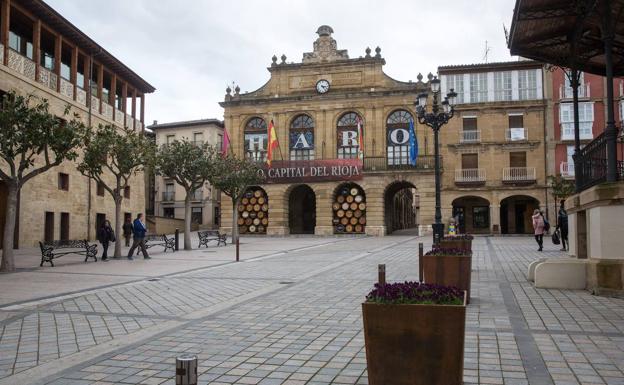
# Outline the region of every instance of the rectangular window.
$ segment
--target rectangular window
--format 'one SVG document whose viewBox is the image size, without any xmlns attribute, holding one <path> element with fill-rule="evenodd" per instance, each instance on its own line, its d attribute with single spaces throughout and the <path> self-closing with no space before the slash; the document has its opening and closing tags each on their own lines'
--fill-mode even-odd
<svg viewBox="0 0 624 385">
<path fill-rule="evenodd" d="M 564 84 L 563 95 L 560 97 L 567 98 L 573 98 L 573 91 L 570 80 L 568 76 L 568 70 L 564 75 Z M 588 97 L 586 90 L 586 87 L 584 79 L 584 73 L 580 72 L 578 92 L 578 96 L 582 98 L 583 97 Z"/>
<path fill-rule="evenodd" d="M 455 75 L 446 75 L 446 93 L 449 93 L 452 88 L 457 94 L 456 101 L 458 105 L 464 103 L 464 74 L 457 74 Z"/>
<path fill-rule="evenodd" d="M 168 218 L 174 218 L 175 216 L 175 209 L 172 207 L 167 207 L 163 208 L 163 217 Z"/>
<path fill-rule="evenodd" d="M 26 31 L 28 30 L 24 29 L 25 30 L 16 32 L 12 30 L 9 33 L 9 47 L 15 51 L 28 58 L 32 60 L 33 58 L 33 46 L 31 38 L 32 36 L 32 30 Z M 10 18 L 13 19 L 13 17 Z"/>
<path fill-rule="evenodd" d="M 537 79 L 536 70 L 519 70 L 518 73 L 518 80 L 519 100 L 533 100 L 537 99 Z"/>
<path fill-rule="evenodd" d="M 98 183 L 97 186 L 97 195 L 100 196 L 104 196 L 105 192 L 105 189 L 103 184 L 102 183 Z"/>
<path fill-rule="evenodd" d="M 246 157 L 251 160 L 255 161 L 260 162 L 266 161 L 267 154 L 266 150 L 268 146 L 268 134 L 264 132 L 254 132 L 250 133 L 244 133 L 245 149 Z"/>
<path fill-rule="evenodd" d="M 175 200 L 175 187 L 174 183 L 166 183 L 165 185 L 165 189 L 163 193 L 163 198 L 162 200 L 166 202 L 170 202 Z"/>
<path fill-rule="evenodd" d="M 474 73 L 470 75 L 470 102 L 473 103 L 486 102 L 488 97 L 488 90 L 487 73 Z"/>
<path fill-rule="evenodd" d="M 202 146 L 204 141 L 204 138 L 203 133 L 194 133 L 193 136 L 193 143 L 198 146 Z"/>
<path fill-rule="evenodd" d="M 478 229 L 485 229 L 489 228 L 489 206 L 474 206 L 472 212 L 473 210 L 473 228 Z"/>
<path fill-rule="evenodd" d="M 63 212 L 62 214 L 61 212 L 60 234 L 60 240 L 69 240 L 70 218 L 70 214 L 68 213 Z"/>
<path fill-rule="evenodd" d="M 130 186 L 126 186 L 124 189 L 124 194 L 123 192 L 124 198 L 129 199 L 131 196 L 131 191 Z"/>
<path fill-rule="evenodd" d="M 525 168 L 526 166 L 526 152 L 510 152 L 510 167 Z"/>
<path fill-rule="evenodd" d="M 476 131 L 478 127 L 477 126 L 477 118 L 475 117 L 463 117 L 462 121 L 463 123 L 463 131 Z"/>
<path fill-rule="evenodd" d="M 214 225 L 219 226 L 220 226 L 220 222 L 221 216 L 220 207 L 216 206 L 215 208 L 214 206 Z"/>
<path fill-rule="evenodd" d="M 462 169 L 466 170 L 467 169 L 478 169 L 478 154 L 474 153 L 476 154 L 462 154 Z"/>
<path fill-rule="evenodd" d="M 61 190 L 68 191 L 69 189 L 69 175 L 65 173 L 59 173 L 58 176 L 58 189 Z"/>
<path fill-rule="evenodd" d="M 523 115 L 519 114 L 515 114 L 513 115 L 508 115 L 508 122 L 509 126 L 508 130 L 507 139 L 511 141 L 521 140 L 525 140 L 527 139 L 523 121 Z"/>
<path fill-rule="evenodd" d="M 54 212 L 45 212 L 44 223 L 44 241 L 47 242 L 52 242 L 54 239 Z"/>
<path fill-rule="evenodd" d="M 579 131 L 581 139 L 592 139 L 593 135 L 592 131 L 594 116 L 594 107 L 592 102 L 578 103 L 579 111 Z M 561 140 L 574 140 L 574 122 L 573 103 L 562 103 L 559 105 L 561 128 Z"/>
<path fill-rule="evenodd" d="M 198 224 L 202 224 L 203 220 L 203 211 L 202 207 L 193 207 L 192 209 L 191 218 L 191 222 L 194 223 Z"/>
<path fill-rule="evenodd" d="M 217 137 L 217 145 L 216 149 L 219 151 L 221 151 L 223 147 L 223 134 L 218 134 Z"/>
<path fill-rule="evenodd" d="M 505 71 L 503 72 L 494 72 L 494 85 L 495 101 L 508 101 L 512 100 L 512 80 L 511 71 Z"/>
</svg>

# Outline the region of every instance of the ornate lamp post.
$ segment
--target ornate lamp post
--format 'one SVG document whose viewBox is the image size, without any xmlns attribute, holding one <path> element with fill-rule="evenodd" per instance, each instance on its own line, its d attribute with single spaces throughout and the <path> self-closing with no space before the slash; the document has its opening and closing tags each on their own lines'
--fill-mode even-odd
<svg viewBox="0 0 624 385">
<path fill-rule="evenodd" d="M 439 129 L 453 117 L 455 104 L 457 95 L 452 88 L 443 101 L 439 102 L 440 90 L 440 80 L 435 76 L 430 82 L 430 86 L 433 96 L 433 100 L 431 112 L 427 112 L 427 106 L 428 92 L 419 93 L 416 103 L 417 116 L 420 124 L 424 124 L 432 128 L 434 135 L 435 167 L 435 199 L 436 203 L 435 212 L 435 221 L 433 225 L 433 238 L 434 244 L 437 244 L 443 236 L 444 232 L 444 225 L 442 222 L 440 189 L 441 191 L 440 170 L 439 145 Z"/>
</svg>

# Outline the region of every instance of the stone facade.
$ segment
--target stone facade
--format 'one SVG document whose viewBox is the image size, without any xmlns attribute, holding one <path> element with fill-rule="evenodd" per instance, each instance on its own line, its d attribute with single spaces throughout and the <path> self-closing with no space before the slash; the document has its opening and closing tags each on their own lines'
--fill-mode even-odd
<svg viewBox="0 0 624 385">
<path fill-rule="evenodd" d="M 156 122 L 148 127 L 155 132 L 157 145 L 162 146 L 172 141 L 185 139 L 200 144 L 207 143 L 219 149 L 223 140 L 223 122 L 216 119 L 199 120 L 160 124 Z M 183 188 L 172 180 L 156 175 L 155 186 L 155 216 L 183 219 L 185 214 L 184 209 L 186 192 Z M 206 182 L 201 190 L 197 191 L 192 202 L 193 222 L 199 229 L 211 229 L 219 226 L 220 216 L 220 193 Z"/>
<path fill-rule="evenodd" d="M 101 98 L 89 108 L 86 101 L 88 79 L 83 83 L 78 82 L 78 58 L 84 66 L 89 58 L 86 54 L 94 49 L 95 43 L 70 24 L 48 6 L 40 3 L 51 12 L 41 15 L 37 14 L 40 8 L 27 9 L 22 5 L 8 2 L 3 2 L 2 30 L 11 17 L 19 13 L 21 17 L 19 23 L 33 23 L 35 41 L 27 43 L 35 45 L 34 58 L 26 57 L 29 53 L 15 51 L 21 46 L 8 46 L 8 34 L 3 34 L 0 49 L 4 60 L 0 62 L 0 92 L 14 90 L 22 94 L 32 94 L 48 100 L 51 112 L 61 117 L 67 105 L 87 125 L 113 124 L 120 128 L 125 127 L 143 130 L 144 93 L 153 92 L 153 88 L 126 67 L 118 73 L 108 69 L 115 65 L 119 68 L 124 66 L 109 54 L 99 56 L 93 63 L 95 80 L 93 91 L 103 96 L 103 86 L 116 91 L 109 93 L 108 98 L 100 102 Z M 46 237 L 46 222 L 48 229 L 48 237 L 55 239 L 95 239 L 96 221 L 105 217 L 113 222 L 115 212 L 114 203 L 109 194 L 99 195 L 96 183 L 77 172 L 76 163 L 68 161 L 27 182 L 22 188 L 19 196 L 18 227 L 16 240 L 19 247 L 37 246 Z M 58 69 L 67 63 L 57 55 L 54 59 L 56 70 L 49 71 L 39 64 L 38 35 L 52 30 L 60 36 L 70 33 L 72 28 L 72 38 L 57 39 L 55 53 L 70 50 L 74 58 L 65 68 L 70 72 L 60 74 Z M 129 196 L 123 199 L 122 213 L 133 216 L 145 209 L 145 185 L 143 175 L 132 176 Z M 6 204 L 6 189 L 0 182 L 0 229 L 4 227 Z M 61 190 L 59 183 L 60 173 L 68 175 L 68 187 Z M 140 115 L 135 102 L 140 98 L 141 107 Z M 30 63 L 37 77 L 30 72 Z M 42 25 L 46 27 L 45 32 L 40 31 Z M 18 41 L 24 41 L 25 37 L 19 37 Z M 56 25 L 53 30 L 49 25 Z"/>
</svg>

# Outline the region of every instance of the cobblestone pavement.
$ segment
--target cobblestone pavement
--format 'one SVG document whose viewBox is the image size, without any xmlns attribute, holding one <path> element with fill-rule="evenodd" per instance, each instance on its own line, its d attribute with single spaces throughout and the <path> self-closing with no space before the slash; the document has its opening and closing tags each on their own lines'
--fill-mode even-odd
<svg viewBox="0 0 624 385">
<path fill-rule="evenodd" d="M 417 243 L 428 239 L 410 237 L 354 238 L 338 244 L 321 245 L 235 264 L 216 266 L 161 278 L 113 287 L 54 302 L 21 312 L 0 312 L 0 370 L 4 378 L 0 384 L 173 384 L 175 357 L 184 352 L 199 356 L 200 384 L 367 384 L 360 304 L 376 279 L 376 265 L 385 262 L 389 281 L 417 280 Z M 482 237 L 473 241 L 473 297 L 467 312 L 464 380 L 466 384 L 624 384 L 624 300 L 592 296 L 588 292 L 535 289 L 526 280 L 526 267 L 530 261 L 542 256 L 565 257 L 557 251 L 536 252 L 531 238 Z"/>
</svg>

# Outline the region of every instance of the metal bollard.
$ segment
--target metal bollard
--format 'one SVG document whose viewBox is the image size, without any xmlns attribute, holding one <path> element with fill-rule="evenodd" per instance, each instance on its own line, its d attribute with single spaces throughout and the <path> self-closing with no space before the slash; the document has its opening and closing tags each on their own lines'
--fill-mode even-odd
<svg viewBox="0 0 624 385">
<path fill-rule="evenodd" d="M 178 251 L 179 249 L 179 230 L 177 227 L 175 230 L 175 251 Z"/>
<path fill-rule="evenodd" d="M 419 282 L 422 283 L 423 281 L 423 268 L 424 260 L 423 262 L 424 251 L 424 247 L 423 243 L 419 243 Z"/>
<path fill-rule="evenodd" d="M 385 285 L 386 283 L 386 271 L 385 264 L 379 264 L 378 267 L 378 281 L 379 285 Z"/>
<path fill-rule="evenodd" d="M 198 376 L 197 371 L 197 356 L 188 354 L 184 354 L 176 358 L 176 385 L 197 385 Z"/>
</svg>

